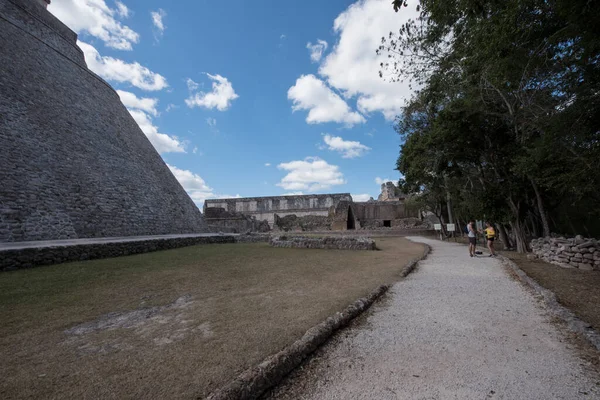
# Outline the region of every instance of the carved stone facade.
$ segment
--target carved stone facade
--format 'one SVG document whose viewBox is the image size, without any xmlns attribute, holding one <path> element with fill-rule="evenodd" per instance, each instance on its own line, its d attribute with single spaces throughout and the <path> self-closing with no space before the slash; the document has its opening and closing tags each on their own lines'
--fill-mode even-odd
<svg viewBox="0 0 600 400">
<path fill-rule="evenodd" d="M 387 195 L 385 201 L 354 202 L 350 194 L 309 195 L 224 199 L 205 200 L 204 211 L 209 224 L 223 223 L 211 217 L 216 209 L 234 213 L 241 214 L 261 220 L 266 220 L 273 230 L 288 231 L 324 231 L 333 230 L 338 231 L 368 229 L 407 229 L 416 228 L 425 229 L 426 225 L 421 223 L 418 211 L 414 210 L 407 210 L 403 198 L 394 200 Z M 382 185 L 382 189 L 388 190 L 389 185 Z M 391 186 L 396 187 L 390 182 Z"/>
<path fill-rule="evenodd" d="M 239 213 L 256 218 L 259 221 L 266 220 L 273 229 L 275 221 L 275 215 L 282 217 L 293 215 L 300 217 L 311 215 L 324 216 L 328 216 L 330 208 L 336 205 L 342 200 L 353 201 L 349 193 L 343 193 L 341 194 L 326 194 L 283 196 L 243 198 L 221 199 L 210 199 L 205 201 L 204 206 L 204 213 L 210 213 L 209 208 L 221 208 L 228 212 L 235 213 Z"/>
</svg>

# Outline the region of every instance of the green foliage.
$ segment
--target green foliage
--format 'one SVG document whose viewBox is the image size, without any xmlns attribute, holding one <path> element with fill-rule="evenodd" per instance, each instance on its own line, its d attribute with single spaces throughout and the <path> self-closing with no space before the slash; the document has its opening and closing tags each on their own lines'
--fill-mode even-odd
<svg viewBox="0 0 600 400">
<path fill-rule="evenodd" d="M 391 81 L 411 80 L 421 88 L 396 120 L 395 130 L 405 139 L 396 166 L 405 177 L 404 190 L 421 193 L 432 209 L 451 199 L 454 211 L 460 218 L 483 217 L 511 225 L 519 250 L 525 250 L 525 235 L 552 229 L 559 232 L 600 235 L 600 179 L 594 170 L 600 151 L 600 2 L 573 0 L 422 0 L 420 17 L 405 24 L 395 33 L 383 38 L 377 53 L 390 56 L 387 63 L 382 63 L 380 75 L 392 76 Z M 398 12 L 405 2 L 394 1 L 394 8 Z"/>
</svg>

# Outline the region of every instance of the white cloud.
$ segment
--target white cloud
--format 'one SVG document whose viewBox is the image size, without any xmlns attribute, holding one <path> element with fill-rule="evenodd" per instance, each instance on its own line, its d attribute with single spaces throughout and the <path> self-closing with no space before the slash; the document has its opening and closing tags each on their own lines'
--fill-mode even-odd
<svg viewBox="0 0 600 400">
<path fill-rule="evenodd" d="M 277 168 L 288 171 L 287 175 L 276 185 L 288 190 L 298 191 L 302 190 L 312 192 L 327 189 L 333 186 L 338 185 L 345 184 L 346 182 L 338 166 L 328 164 L 327 162 L 317 157 L 308 157 L 303 160 L 293 161 L 286 163 L 279 164 Z"/>
<path fill-rule="evenodd" d="M 192 91 L 196 90 L 199 86 L 199 84 L 191 79 L 192 78 L 187 78 L 186 81 L 186 85 L 187 83 L 188 90 Z"/>
<path fill-rule="evenodd" d="M 126 91 L 116 90 L 122 102 L 126 107 L 138 125 L 159 153 L 176 152 L 185 152 L 184 143 L 176 137 L 159 132 L 157 127 L 153 123 L 152 119 L 150 115 L 157 116 L 158 114 L 157 108 L 158 99 L 152 98 L 139 98 L 134 94 Z"/>
<path fill-rule="evenodd" d="M 176 137 L 159 132 L 157 127 L 153 123 L 151 117 L 143 111 L 134 109 L 128 109 L 128 110 L 139 126 L 159 153 L 176 152 L 185 152 L 184 144 Z"/>
<path fill-rule="evenodd" d="M 166 27 L 164 24 L 163 19 L 167 15 L 165 11 L 163 9 L 159 9 L 156 11 L 152 11 L 151 14 L 153 24 L 156 29 L 155 36 L 156 40 L 158 36 L 162 36 Z"/>
<path fill-rule="evenodd" d="M 144 111 L 156 117 L 158 114 L 156 107 L 158 103 L 158 99 L 154 98 L 139 98 L 134 94 L 130 92 L 120 90 L 116 90 L 119 96 L 124 105 L 128 108 L 136 109 Z"/>
<path fill-rule="evenodd" d="M 139 35 L 127 26 L 123 26 L 115 17 L 126 18 L 129 14 L 129 10 L 125 5 L 119 2 L 116 3 L 117 8 L 115 9 L 108 7 L 104 0 L 62 0 L 60 1 L 52 1 L 48 7 L 49 11 L 53 14 L 70 28 L 78 33 L 86 33 L 103 41 L 106 46 L 121 50 L 132 50 L 132 44 L 138 43 L 139 39 Z"/>
<path fill-rule="evenodd" d="M 332 136 L 326 133 L 323 138 L 323 139 L 329 150 L 334 151 L 341 153 L 343 158 L 354 158 L 359 157 L 363 155 L 371 149 L 368 146 L 364 145 L 357 141 L 346 141 L 339 137 Z"/>
<path fill-rule="evenodd" d="M 106 56 L 101 56 L 97 50 L 92 46 L 79 40 L 77 43 L 84 53 L 85 59 L 88 66 L 92 71 L 104 78 L 111 81 L 122 82 L 126 82 L 141 89 L 150 91 L 161 90 L 168 87 L 166 79 L 162 76 L 152 71 L 136 62 L 132 63 L 128 63 L 121 60 Z"/>
<path fill-rule="evenodd" d="M 192 152 L 194 153 L 192 154 L 197 154 L 198 150 L 198 147 L 196 146 L 194 147 Z"/>
<path fill-rule="evenodd" d="M 183 170 L 171 165 L 167 164 L 173 174 L 199 208 L 202 208 L 205 199 L 215 197 L 213 191 L 199 175 L 187 170 Z"/>
<path fill-rule="evenodd" d="M 190 191 L 201 191 L 212 194 L 213 189 L 208 186 L 202 178 L 198 175 L 188 170 L 183 170 L 171 165 L 167 164 L 170 169 L 185 190 Z"/>
<path fill-rule="evenodd" d="M 321 80 L 311 74 L 309 75 L 304 75 L 297 79 L 296 84 L 288 90 L 288 99 L 293 101 L 292 111 L 303 110 L 310 110 L 305 121 L 310 124 L 329 122 L 343 123 L 349 126 L 359 123 L 365 122 L 364 117 L 357 112 L 353 112 L 343 99 L 335 93 Z"/>
<path fill-rule="evenodd" d="M 235 92 L 231 84 L 228 79 L 220 75 L 212 75 L 207 73 L 206 75 L 213 81 L 212 86 L 212 91 L 207 93 L 202 92 L 191 94 L 189 98 L 185 100 L 187 105 L 191 108 L 195 106 L 200 107 L 204 107 L 210 109 L 216 108 L 220 111 L 225 111 L 231 106 L 231 102 L 239 97 Z"/>
<path fill-rule="evenodd" d="M 319 74 L 326 78 L 329 85 L 343 92 L 345 97 L 357 97 L 357 109 L 363 113 L 382 112 L 386 119 L 391 120 L 397 115 L 406 99 L 410 98 L 412 92 L 407 83 L 393 83 L 387 82 L 380 78 L 377 72 L 380 70 L 379 63 L 389 60 L 376 55 L 375 51 L 381 43 L 381 38 L 388 35 L 391 31 L 396 32 L 409 18 L 416 19 L 418 14 L 415 8 L 420 2 L 413 2 L 408 8 L 403 8 L 401 13 L 390 12 L 390 2 L 383 0 L 360 0 L 349 7 L 334 20 L 334 32 L 339 35 L 339 39 L 332 51 L 323 61 L 319 69 Z"/>
<path fill-rule="evenodd" d="M 168 104 L 165 110 L 167 112 L 169 112 L 170 111 L 178 108 L 178 106 L 172 103 L 171 103 L 169 104 Z"/>
<path fill-rule="evenodd" d="M 321 59 L 323 54 L 327 49 L 329 44 L 325 41 L 320 39 L 317 39 L 317 43 L 313 45 L 310 41 L 306 46 L 308 50 L 309 48 L 310 53 L 310 57 L 312 62 L 319 62 Z"/>
<path fill-rule="evenodd" d="M 115 3 L 117 7 L 117 12 L 120 17 L 125 18 L 129 17 L 129 10 L 122 2 L 118 1 L 115 2 Z"/>
<path fill-rule="evenodd" d="M 368 194 L 351 194 L 353 201 L 358 202 L 365 202 L 369 200 L 372 196 L 371 196 Z"/>
<path fill-rule="evenodd" d="M 265 167 L 270 167 L 271 165 L 271 163 L 265 163 L 265 165 L 264 163 Z"/>
<path fill-rule="evenodd" d="M 215 127 L 217 123 L 216 119 L 210 117 L 206 119 L 207 124 L 211 127 Z"/>
<path fill-rule="evenodd" d="M 379 177 L 376 177 L 375 180 L 376 184 L 380 185 L 387 182 L 391 182 L 392 180 L 388 178 L 383 179 Z"/>
<path fill-rule="evenodd" d="M 283 193 L 282 196 L 296 196 L 305 194 L 301 191 L 297 191 L 295 192 L 291 192 Z"/>
</svg>

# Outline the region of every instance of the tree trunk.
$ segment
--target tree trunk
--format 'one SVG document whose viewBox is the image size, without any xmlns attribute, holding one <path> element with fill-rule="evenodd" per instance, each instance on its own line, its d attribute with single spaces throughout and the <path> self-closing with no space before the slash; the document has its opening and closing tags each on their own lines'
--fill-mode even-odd
<svg viewBox="0 0 600 400">
<path fill-rule="evenodd" d="M 532 228 L 530 232 L 532 233 L 534 237 L 539 237 L 540 234 L 539 229 L 539 225 L 536 220 L 535 215 L 532 213 L 530 213 L 530 220 L 531 228 Z"/>
<path fill-rule="evenodd" d="M 515 245 L 518 253 L 526 253 L 528 250 L 527 241 L 527 237 L 525 229 L 526 222 L 522 215 L 522 203 L 519 201 L 515 202 L 511 196 L 508 197 L 508 202 L 513 214 L 514 219 L 510 223 L 512 232 L 514 236 Z"/>
<path fill-rule="evenodd" d="M 504 225 L 502 224 L 498 224 L 498 231 L 500 238 L 500 240 L 503 242 L 505 249 L 513 248 L 509 238 Z"/>
<path fill-rule="evenodd" d="M 446 202 L 448 217 L 448 223 L 452 224 L 453 222 L 454 224 L 454 219 L 452 213 L 451 197 L 449 189 L 448 180 L 448 176 L 444 175 L 445 186 L 446 192 Z"/>
<path fill-rule="evenodd" d="M 517 253 L 527 253 L 528 251 L 527 239 L 524 227 L 521 221 L 517 219 L 510 223 L 515 239 L 516 249 Z"/>
<path fill-rule="evenodd" d="M 541 220 L 542 224 L 543 236 L 546 237 L 550 236 L 550 230 L 547 216 L 545 210 L 542 197 L 538 187 L 534 180 L 530 176 L 529 179 L 534 190 L 537 202 L 537 205 Z"/>
</svg>

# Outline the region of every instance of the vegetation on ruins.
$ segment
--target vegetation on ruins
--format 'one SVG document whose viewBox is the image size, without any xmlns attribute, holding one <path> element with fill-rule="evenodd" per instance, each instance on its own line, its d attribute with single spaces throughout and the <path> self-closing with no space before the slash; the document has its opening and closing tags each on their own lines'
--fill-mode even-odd
<svg viewBox="0 0 600 400">
<path fill-rule="evenodd" d="M 405 176 L 399 183 L 406 192 L 419 193 L 415 200 L 444 219 L 463 224 L 470 217 L 485 218 L 496 222 L 501 236 L 520 252 L 526 251 L 528 237 L 546 235 L 551 232 L 600 236 L 600 177 L 596 169 L 600 154 L 600 2 L 588 0 L 443 0 L 420 0 L 419 18 L 409 21 L 383 39 L 377 52 L 387 58 L 381 65 L 380 76 L 389 81 L 410 80 L 417 92 L 396 119 L 395 129 L 404 140 L 396 168 Z M 408 2 L 393 1 L 394 10 L 401 13 Z"/>
</svg>

